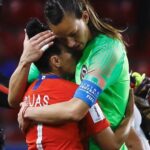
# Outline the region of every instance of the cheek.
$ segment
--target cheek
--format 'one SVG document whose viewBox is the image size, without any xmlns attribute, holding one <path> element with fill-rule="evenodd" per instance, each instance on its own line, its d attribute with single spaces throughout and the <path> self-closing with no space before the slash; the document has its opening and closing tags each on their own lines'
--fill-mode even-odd
<svg viewBox="0 0 150 150">
<path fill-rule="evenodd" d="M 86 36 L 84 31 L 82 30 L 79 32 L 78 39 L 76 39 L 83 43 L 85 42 Z"/>
<path fill-rule="evenodd" d="M 66 63 L 68 66 L 72 66 L 73 65 L 75 61 L 71 58 L 69 59 L 68 60 Z"/>
<path fill-rule="evenodd" d="M 68 61 L 66 63 L 66 67 L 67 65 L 68 70 L 75 70 L 76 66 L 76 63 L 74 59 L 72 58 L 68 59 Z"/>
</svg>

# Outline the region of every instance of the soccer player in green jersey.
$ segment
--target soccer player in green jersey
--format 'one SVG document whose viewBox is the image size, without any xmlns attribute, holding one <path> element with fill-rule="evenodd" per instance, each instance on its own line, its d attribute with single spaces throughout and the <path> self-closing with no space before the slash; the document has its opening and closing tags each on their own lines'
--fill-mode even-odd
<svg viewBox="0 0 150 150">
<path fill-rule="evenodd" d="M 48 0 L 45 6 L 45 13 L 50 29 L 54 32 L 46 31 L 35 36 L 29 40 L 25 40 L 24 45 L 29 49 L 24 51 L 19 64 L 16 70 L 12 76 L 10 80 L 10 84 L 9 101 L 10 105 L 17 106 L 21 100 L 26 88 L 27 83 L 27 79 L 31 63 L 39 59 L 43 52 L 43 46 L 46 45 L 51 46 L 55 37 L 59 38 L 70 48 L 75 51 L 83 50 L 83 55 L 77 65 L 76 72 L 76 83 L 80 85 L 76 92 L 74 96 L 70 101 L 54 105 L 50 105 L 49 107 L 36 109 L 42 113 L 47 112 L 47 119 L 53 123 L 54 122 L 60 120 L 69 120 L 72 116 L 77 118 L 78 121 L 83 118 L 91 106 L 92 107 L 95 103 L 97 99 L 104 113 L 110 122 L 111 123 L 111 127 L 115 130 L 119 125 L 124 116 L 125 111 L 127 103 L 129 91 L 129 70 L 127 57 L 124 44 L 121 35 L 118 30 L 100 20 L 96 14 L 87 0 Z M 34 73 L 29 75 L 29 79 L 32 75 L 32 79 L 36 78 L 35 72 L 31 72 Z M 96 146 L 92 143 L 90 148 L 96 150 Z M 121 148 L 125 150 L 125 147 Z M 19 90 L 19 92 L 15 91 Z"/>
</svg>

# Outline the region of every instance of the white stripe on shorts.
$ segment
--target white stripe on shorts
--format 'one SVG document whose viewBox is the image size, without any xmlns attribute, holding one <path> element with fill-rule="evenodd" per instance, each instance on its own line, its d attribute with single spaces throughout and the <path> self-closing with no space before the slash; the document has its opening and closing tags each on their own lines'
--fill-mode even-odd
<svg viewBox="0 0 150 150">
<path fill-rule="evenodd" d="M 42 141 L 42 131 L 43 125 L 42 124 L 38 124 L 37 127 L 37 136 L 36 145 L 38 150 L 43 150 Z"/>
</svg>

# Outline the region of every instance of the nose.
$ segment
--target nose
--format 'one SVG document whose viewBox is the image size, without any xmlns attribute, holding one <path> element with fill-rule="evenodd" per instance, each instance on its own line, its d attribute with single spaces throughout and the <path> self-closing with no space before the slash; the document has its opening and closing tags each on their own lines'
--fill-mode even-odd
<svg viewBox="0 0 150 150">
<path fill-rule="evenodd" d="M 72 38 L 68 37 L 67 40 L 67 45 L 70 49 L 71 48 L 75 47 L 76 43 L 76 41 Z"/>
</svg>

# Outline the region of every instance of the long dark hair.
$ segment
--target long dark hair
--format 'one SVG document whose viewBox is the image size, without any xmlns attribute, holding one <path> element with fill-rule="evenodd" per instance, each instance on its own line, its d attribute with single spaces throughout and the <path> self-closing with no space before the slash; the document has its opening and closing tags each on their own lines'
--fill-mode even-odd
<svg viewBox="0 0 150 150">
<path fill-rule="evenodd" d="M 122 41 L 122 37 L 120 33 L 121 31 L 113 27 L 107 23 L 106 23 L 100 19 L 99 18 L 97 14 L 94 10 L 92 6 L 88 0 L 47 0 L 47 1 L 45 5 L 45 15 L 49 23 L 53 24 L 54 25 L 58 25 L 62 20 L 66 13 L 67 14 L 75 15 L 76 18 L 80 19 L 82 16 L 83 11 L 87 11 L 89 15 L 90 18 L 89 23 L 89 28 L 90 30 L 93 34 L 98 33 L 102 33 L 114 38 L 116 38 Z"/>
<path fill-rule="evenodd" d="M 56 55 L 61 55 L 62 50 L 61 52 L 60 42 L 57 40 L 55 40 L 54 44 L 45 51 L 42 56 L 38 61 L 34 62 L 34 63 L 38 69 L 41 73 L 47 73 L 51 71 L 52 71 L 51 64 L 50 66 L 50 61 L 49 61 L 51 56 Z"/>
</svg>

